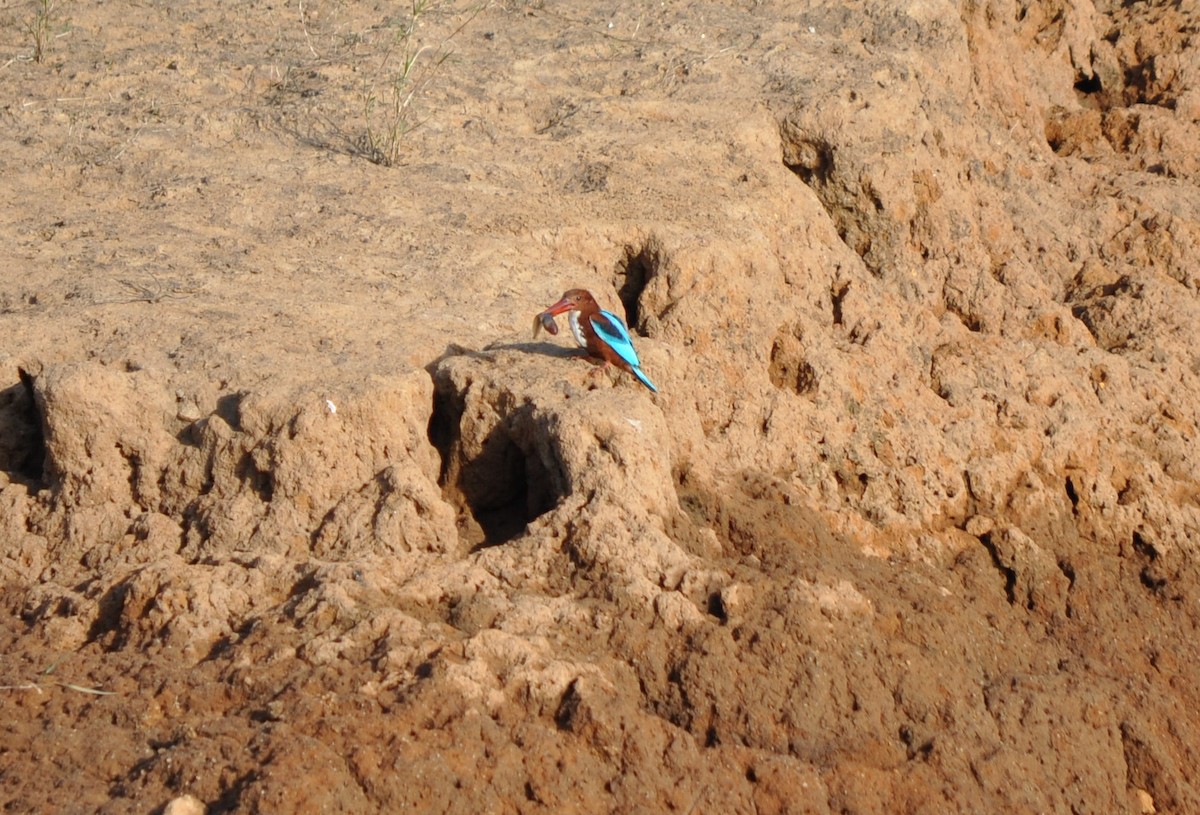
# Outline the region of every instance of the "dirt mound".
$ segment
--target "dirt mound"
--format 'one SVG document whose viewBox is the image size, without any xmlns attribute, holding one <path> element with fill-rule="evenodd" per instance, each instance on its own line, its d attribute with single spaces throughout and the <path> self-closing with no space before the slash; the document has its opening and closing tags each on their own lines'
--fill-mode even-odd
<svg viewBox="0 0 1200 815">
<path fill-rule="evenodd" d="M 29 38 L 2 70 L 15 91 L 0 142 L 12 205 L 0 215 L 4 344 L 0 352 L 1 799 L 10 811 L 251 811 L 1198 812 L 1197 613 L 1200 196 L 1196 165 L 1200 59 L 1185 11 L 1165 4 L 676 3 L 644 9 L 434 3 L 391 14 L 339 4 L 192 6 L 184 10 L 44 7 L 6 12 Z M 625 317 L 658 393 L 581 360 L 566 337 L 530 339 L 530 317 L 576 284 Z"/>
</svg>

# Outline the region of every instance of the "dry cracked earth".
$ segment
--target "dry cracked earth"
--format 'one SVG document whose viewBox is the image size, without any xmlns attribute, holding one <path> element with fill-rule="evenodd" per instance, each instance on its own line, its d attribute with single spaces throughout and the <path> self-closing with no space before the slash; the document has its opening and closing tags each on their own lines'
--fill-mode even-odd
<svg viewBox="0 0 1200 815">
<path fill-rule="evenodd" d="M 246 3 L 10 2 L 0 9 L 0 797 L 4 812 L 859 813 L 1200 813 L 1200 447 L 1200 10 L 1194 0 L 1119 3 L 1108 0 L 762 0 L 367 2 L 256 0 Z M 531 337 L 530 318 L 569 287 L 583 286 L 628 320 L 657 396 L 624 375 L 598 373 L 559 337 Z"/>
</svg>

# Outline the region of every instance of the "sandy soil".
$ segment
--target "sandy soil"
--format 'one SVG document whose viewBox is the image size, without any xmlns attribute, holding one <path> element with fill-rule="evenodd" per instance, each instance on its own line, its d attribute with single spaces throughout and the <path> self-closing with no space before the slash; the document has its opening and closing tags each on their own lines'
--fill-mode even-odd
<svg viewBox="0 0 1200 815">
<path fill-rule="evenodd" d="M 1200 568 L 1200 129 L 1200 54 L 1195 3 L 1024 2 L 542 2 L 314 3 L 19 3 L 0 8 L 0 180 L 0 671 L 0 799 L 6 812 L 523 812 L 938 813 L 1200 812 Z M 566 335 L 531 337 L 531 317 L 575 285 L 626 317 L 658 394 L 581 362 Z"/>
</svg>

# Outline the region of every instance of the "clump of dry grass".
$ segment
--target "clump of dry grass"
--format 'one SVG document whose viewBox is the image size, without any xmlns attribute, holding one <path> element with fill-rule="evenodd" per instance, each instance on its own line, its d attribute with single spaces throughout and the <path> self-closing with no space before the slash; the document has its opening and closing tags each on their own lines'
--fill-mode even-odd
<svg viewBox="0 0 1200 815">
<path fill-rule="evenodd" d="M 398 13 L 364 24 L 370 13 L 341 5 L 325 16 L 308 13 L 300 6 L 299 51 L 287 65 L 275 67 L 268 99 L 276 123 L 309 146 L 342 152 L 388 167 L 402 163 L 410 134 L 429 120 L 445 65 L 453 60 L 455 40 L 478 16 L 499 0 L 407 0 Z"/>
<path fill-rule="evenodd" d="M 56 686 L 91 695 L 102 696 L 115 695 L 115 692 L 93 687 L 84 686 L 64 681 L 51 677 L 57 666 L 56 662 L 39 673 L 39 680 L 10 685 L 0 685 L 0 691 L 13 690 L 34 690 L 41 694 L 45 686 Z"/>
<path fill-rule="evenodd" d="M 53 14 L 57 5 L 51 0 L 36 0 L 34 7 L 34 17 L 25 23 L 25 29 L 32 40 L 33 46 L 32 58 L 34 62 L 41 63 L 45 56 L 47 46 L 51 36 Z"/>
<path fill-rule="evenodd" d="M 401 157 L 405 137 L 425 121 L 417 113 L 417 101 L 435 79 L 440 69 L 453 53 L 452 40 L 488 6 L 485 2 L 468 10 L 462 22 L 440 41 L 434 44 L 425 43 L 420 31 L 426 17 L 445 10 L 440 0 L 412 0 L 407 15 L 393 23 L 394 35 L 383 55 L 379 69 L 365 86 L 362 94 L 364 130 L 356 142 L 356 151 L 374 163 L 392 167 Z"/>
</svg>

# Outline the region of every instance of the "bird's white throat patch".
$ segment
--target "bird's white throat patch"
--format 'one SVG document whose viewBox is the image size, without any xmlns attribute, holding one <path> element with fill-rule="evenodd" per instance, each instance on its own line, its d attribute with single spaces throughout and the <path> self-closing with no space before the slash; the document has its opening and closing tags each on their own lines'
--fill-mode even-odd
<svg viewBox="0 0 1200 815">
<path fill-rule="evenodd" d="M 587 344 L 586 339 L 579 321 L 579 312 L 574 310 L 568 313 L 568 323 L 575 340 L 581 348 L 586 348 Z"/>
</svg>

